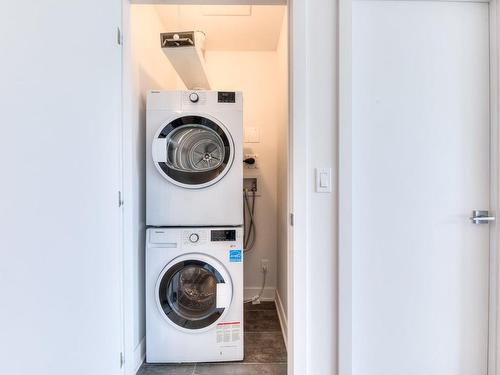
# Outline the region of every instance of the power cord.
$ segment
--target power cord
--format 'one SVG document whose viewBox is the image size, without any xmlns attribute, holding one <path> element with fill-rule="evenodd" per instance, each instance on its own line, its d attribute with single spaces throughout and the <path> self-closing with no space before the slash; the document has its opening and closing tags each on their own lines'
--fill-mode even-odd
<svg viewBox="0 0 500 375">
<path fill-rule="evenodd" d="M 260 301 L 262 297 L 265 287 L 268 269 L 267 271 L 267 267 L 265 267 L 262 269 L 263 275 L 263 279 L 262 286 L 259 293 L 255 296 L 249 299 L 245 300 L 244 299 L 244 303 L 260 304 Z"/>
</svg>

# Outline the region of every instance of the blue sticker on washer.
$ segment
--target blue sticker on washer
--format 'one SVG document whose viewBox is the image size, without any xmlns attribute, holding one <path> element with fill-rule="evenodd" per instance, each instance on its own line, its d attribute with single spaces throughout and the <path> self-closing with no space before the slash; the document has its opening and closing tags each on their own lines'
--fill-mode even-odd
<svg viewBox="0 0 500 375">
<path fill-rule="evenodd" d="M 242 251 L 240 250 L 229 250 L 229 258 L 230 262 L 242 262 Z"/>
</svg>

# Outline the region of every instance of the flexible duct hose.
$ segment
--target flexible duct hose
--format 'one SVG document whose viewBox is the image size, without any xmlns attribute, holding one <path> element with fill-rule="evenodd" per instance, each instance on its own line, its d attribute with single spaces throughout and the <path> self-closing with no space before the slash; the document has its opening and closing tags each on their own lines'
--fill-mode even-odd
<svg viewBox="0 0 500 375">
<path fill-rule="evenodd" d="M 248 194 L 248 190 L 244 188 L 244 205 L 248 213 L 249 221 L 248 227 L 246 224 L 246 218 L 244 225 L 244 252 L 248 252 L 254 247 L 256 240 L 256 229 L 254 216 L 255 210 L 255 201 L 256 193 L 254 190 L 252 193 L 252 204 L 250 205 Z"/>
</svg>

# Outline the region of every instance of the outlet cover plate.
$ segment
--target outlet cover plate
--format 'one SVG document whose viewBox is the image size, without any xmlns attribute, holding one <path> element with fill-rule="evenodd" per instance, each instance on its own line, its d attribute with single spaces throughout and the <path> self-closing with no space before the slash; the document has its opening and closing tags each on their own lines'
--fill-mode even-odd
<svg viewBox="0 0 500 375">
<path fill-rule="evenodd" d="M 257 169 L 258 167 L 258 163 L 259 163 L 258 159 L 258 155 L 256 154 L 245 154 L 244 156 L 244 160 L 249 158 L 253 158 L 255 159 L 255 163 L 254 164 L 250 164 L 244 163 L 244 168 L 249 169 Z"/>
</svg>

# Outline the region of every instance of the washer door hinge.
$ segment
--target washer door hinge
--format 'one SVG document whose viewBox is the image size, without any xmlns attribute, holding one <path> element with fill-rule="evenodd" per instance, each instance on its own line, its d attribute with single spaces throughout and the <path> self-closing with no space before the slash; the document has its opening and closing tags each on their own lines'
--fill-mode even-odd
<svg viewBox="0 0 500 375">
<path fill-rule="evenodd" d="M 123 368 L 125 361 L 124 357 L 124 353 L 122 352 L 120 352 L 120 368 Z"/>
<path fill-rule="evenodd" d="M 122 207 L 124 205 L 124 201 L 122 197 L 122 192 L 120 191 L 118 191 L 118 207 Z"/>
<path fill-rule="evenodd" d="M 123 41 L 122 36 L 121 30 L 118 26 L 117 29 L 117 44 L 120 45 L 122 44 L 122 39 Z"/>
<path fill-rule="evenodd" d="M 294 214 L 292 213 L 290 213 L 290 226 L 293 226 L 294 224 Z"/>
</svg>

